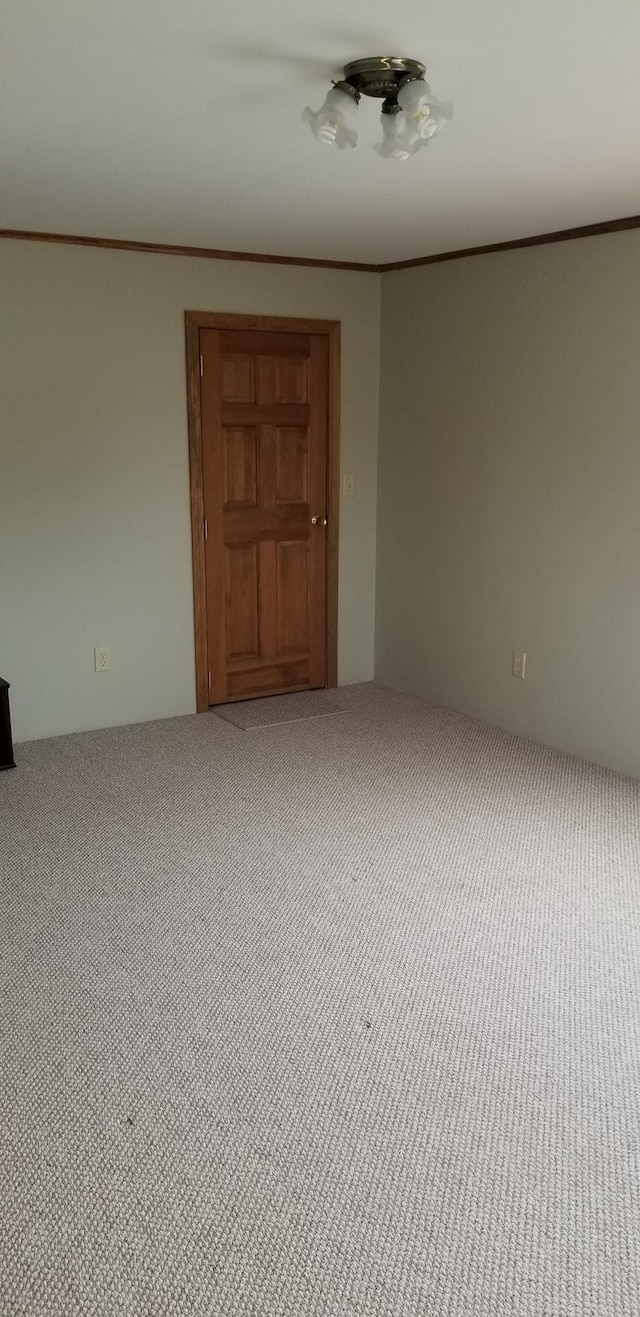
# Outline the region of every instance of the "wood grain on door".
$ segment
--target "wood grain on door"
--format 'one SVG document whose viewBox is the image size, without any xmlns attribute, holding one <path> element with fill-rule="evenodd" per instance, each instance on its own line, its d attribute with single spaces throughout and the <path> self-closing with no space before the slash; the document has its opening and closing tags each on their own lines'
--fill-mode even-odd
<svg viewBox="0 0 640 1317">
<path fill-rule="evenodd" d="M 200 329 L 203 490 L 206 531 L 205 559 L 209 704 L 326 685 L 327 611 L 326 603 L 327 533 L 328 338 L 326 334 L 207 328 Z"/>
</svg>

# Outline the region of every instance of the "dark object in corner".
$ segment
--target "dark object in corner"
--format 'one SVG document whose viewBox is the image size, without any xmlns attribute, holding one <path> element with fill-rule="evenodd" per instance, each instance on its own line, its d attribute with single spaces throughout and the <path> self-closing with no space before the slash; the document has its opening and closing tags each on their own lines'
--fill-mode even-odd
<svg viewBox="0 0 640 1317">
<path fill-rule="evenodd" d="M 0 770 L 8 769 L 16 767 L 13 755 L 9 702 L 9 683 L 0 677 Z"/>
</svg>

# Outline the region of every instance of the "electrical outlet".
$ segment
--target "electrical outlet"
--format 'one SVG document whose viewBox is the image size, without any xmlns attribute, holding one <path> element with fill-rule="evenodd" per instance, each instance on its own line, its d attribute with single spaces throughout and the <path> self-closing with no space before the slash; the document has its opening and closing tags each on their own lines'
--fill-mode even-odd
<svg viewBox="0 0 640 1317">
<path fill-rule="evenodd" d="M 525 675 L 526 657 L 526 652 L 518 651 L 513 651 L 512 658 L 512 676 L 524 679 Z"/>
<path fill-rule="evenodd" d="M 96 672 L 100 672 L 109 670 L 111 665 L 110 656 L 110 647 L 106 646 L 94 648 L 94 663 Z"/>
<path fill-rule="evenodd" d="M 355 479 L 353 474 L 343 474 L 343 497 L 353 497 L 355 492 Z"/>
</svg>

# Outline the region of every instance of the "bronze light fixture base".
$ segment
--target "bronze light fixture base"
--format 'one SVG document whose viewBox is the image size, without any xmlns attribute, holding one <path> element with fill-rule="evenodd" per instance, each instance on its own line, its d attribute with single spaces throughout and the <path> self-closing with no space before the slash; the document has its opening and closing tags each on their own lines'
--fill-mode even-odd
<svg viewBox="0 0 640 1317">
<path fill-rule="evenodd" d="M 379 56 L 360 59 L 347 64 L 344 69 L 344 80 L 337 84 L 342 90 L 350 90 L 358 99 L 362 95 L 395 101 L 399 89 L 405 82 L 422 78 L 426 70 L 422 62 L 402 57 Z"/>
</svg>

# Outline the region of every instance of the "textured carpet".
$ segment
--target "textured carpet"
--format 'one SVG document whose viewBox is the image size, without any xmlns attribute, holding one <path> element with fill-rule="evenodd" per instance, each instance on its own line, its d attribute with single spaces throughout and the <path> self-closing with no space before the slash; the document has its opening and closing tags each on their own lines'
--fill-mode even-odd
<svg viewBox="0 0 640 1317">
<path fill-rule="evenodd" d="M 216 706 L 214 713 L 230 723 L 246 731 L 297 721 L 330 716 L 346 712 L 346 706 L 341 702 L 335 691 L 315 690 L 238 702 Z"/>
<path fill-rule="evenodd" d="M 373 685 L 339 692 L 351 716 L 293 723 L 245 736 L 216 716 L 187 718 L 18 746 L 18 770 L 0 777 L 3 873 L 0 1103 L 4 1224 L 0 1278 L 1 1317 L 249 1317 L 639 1317 L 640 1305 L 640 784 Z"/>
</svg>

